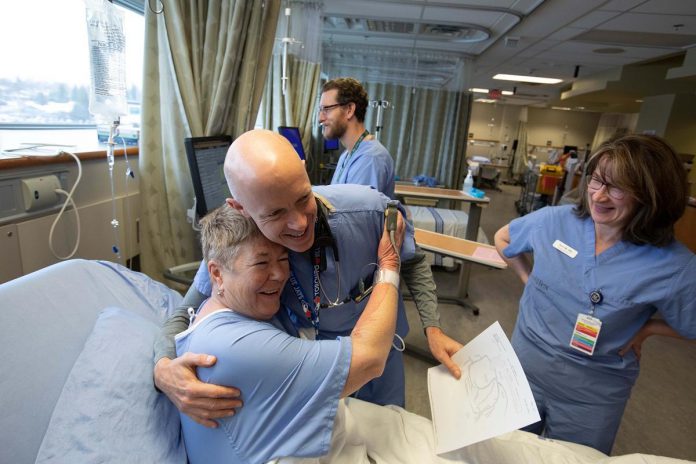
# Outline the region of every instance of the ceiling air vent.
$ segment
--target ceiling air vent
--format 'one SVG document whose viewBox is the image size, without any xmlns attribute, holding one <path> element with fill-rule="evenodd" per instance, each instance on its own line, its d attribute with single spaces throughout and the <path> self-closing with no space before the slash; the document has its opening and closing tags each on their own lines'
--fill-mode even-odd
<svg viewBox="0 0 696 464">
<path fill-rule="evenodd" d="M 360 18 L 356 18 L 336 16 L 327 16 L 323 18 L 324 29 L 339 32 L 357 31 L 385 33 L 408 34 L 415 32 L 415 25 L 411 22 L 377 20 L 372 20 Z"/>
<path fill-rule="evenodd" d="M 507 36 L 509 37 L 505 37 L 505 47 L 510 48 L 515 48 L 518 46 L 520 38 L 519 37 L 515 37 Z"/>
<path fill-rule="evenodd" d="M 490 38 L 490 32 L 484 28 L 479 26 L 467 25 L 453 25 L 431 24 L 421 24 L 421 35 L 428 36 L 434 39 L 438 38 L 461 43 L 474 43 L 484 41 Z"/>
</svg>

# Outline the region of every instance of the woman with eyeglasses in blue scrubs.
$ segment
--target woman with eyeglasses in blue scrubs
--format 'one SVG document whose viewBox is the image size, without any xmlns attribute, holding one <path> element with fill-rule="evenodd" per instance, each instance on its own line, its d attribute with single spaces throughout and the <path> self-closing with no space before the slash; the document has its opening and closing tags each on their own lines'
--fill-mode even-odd
<svg viewBox="0 0 696 464">
<path fill-rule="evenodd" d="M 649 336 L 657 334 L 689 339 L 696 339 L 696 256 L 674 239 L 674 225 L 684 212 L 689 197 L 685 170 L 674 150 L 661 138 L 644 135 L 629 135 L 603 143 L 588 161 L 578 204 L 544 208 L 514 220 L 496 233 L 494 241 L 499 252 L 525 284 L 512 342 L 530 383 L 542 420 L 524 429 L 548 437 L 589 445 L 609 455 L 632 388 L 638 376 L 641 343 Z"/>
</svg>

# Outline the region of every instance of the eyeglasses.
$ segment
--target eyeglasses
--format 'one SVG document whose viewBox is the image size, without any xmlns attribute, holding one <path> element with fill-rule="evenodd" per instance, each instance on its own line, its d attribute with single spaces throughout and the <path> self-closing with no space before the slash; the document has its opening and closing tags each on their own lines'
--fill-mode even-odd
<svg viewBox="0 0 696 464">
<path fill-rule="evenodd" d="M 600 190 L 604 186 L 608 195 L 612 198 L 618 200 L 623 199 L 625 195 L 625 191 L 617 187 L 602 181 L 602 180 L 595 176 L 591 176 L 591 178 L 587 186 L 589 190 L 596 192 Z"/>
<path fill-rule="evenodd" d="M 348 102 L 344 103 L 338 103 L 330 105 L 323 106 L 319 106 L 318 111 L 320 114 L 324 114 L 324 115 L 328 114 L 329 111 L 335 108 L 340 106 L 344 106 L 350 103 L 351 102 Z"/>
</svg>

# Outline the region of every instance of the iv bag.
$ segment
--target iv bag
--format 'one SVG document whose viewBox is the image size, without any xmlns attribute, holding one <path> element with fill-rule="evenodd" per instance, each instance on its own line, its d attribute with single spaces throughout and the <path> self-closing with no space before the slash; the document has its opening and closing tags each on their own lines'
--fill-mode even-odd
<svg viewBox="0 0 696 464">
<path fill-rule="evenodd" d="M 123 30 L 123 15 L 108 0 L 85 0 L 90 60 L 91 78 L 91 89 L 89 101 L 89 111 L 94 115 L 97 122 L 109 123 L 127 114 L 127 88 L 125 74 L 125 36 Z"/>
</svg>

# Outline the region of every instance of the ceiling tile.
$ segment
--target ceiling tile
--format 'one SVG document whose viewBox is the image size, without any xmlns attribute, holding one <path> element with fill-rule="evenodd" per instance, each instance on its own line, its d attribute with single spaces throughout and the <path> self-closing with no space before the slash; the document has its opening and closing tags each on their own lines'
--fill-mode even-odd
<svg viewBox="0 0 696 464">
<path fill-rule="evenodd" d="M 566 40 L 571 39 L 582 33 L 588 29 L 573 27 L 566 27 L 548 36 L 546 40 L 562 41 Z"/>
<path fill-rule="evenodd" d="M 559 44 L 545 52 L 545 56 L 552 57 L 570 57 L 574 60 L 601 63 L 612 61 L 618 64 L 629 62 L 634 62 L 665 55 L 665 49 L 659 48 L 635 47 L 622 47 L 626 52 L 619 54 L 604 54 L 594 53 L 594 50 L 604 47 L 595 43 L 590 43 L 574 41 L 567 41 Z"/>
<path fill-rule="evenodd" d="M 612 0 L 598 9 L 612 11 L 618 11 L 622 12 L 627 11 L 631 9 L 640 4 L 645 2 L 645 0 Z"/>
<path fill-rule="evenodd" d="M 696 3 L 692 0 L 651 0 L 644 3 L 634 9 L 633 12 L 644 13 L 652 13 L 672 15 L 687 15 L 696 16 Z"/>
<path fill-rule="evenodd" d="M 606 45 L 623 47 L 628 46 L 656 48 L 671 49 L 678 50 L 688 47 L 696 43 L 696 34 L 689 35 L 681 34 L 669 34 L 644 32 L 613 30 L 595 29 L 583 33 L 575 37 L 573 40 L 583 42 L 595 43 L 599 45 Z"/>
<path fill-rule="evenodd" d="M 617 16 L 620 14 L 616 12 L 595 10 L 581 17 L 577 20 L 572 23 L 572 27 L 581 28 L 585 28 L 587 29 L 596 27 Z"/>
<path fill-rule="evenodd" d="M 646 32 L 661 33 L 696 34 L 696 17 L 692 18 L 688 18 L 678 15 L 672 15 L 636 13 L 625 13 L 602 24 L 601 29 L 612 30 Z M 674 24 L 682 24 L 685 26 L 678 31 L 675 31 Z M 690 3 L 696 7 L 696 1 L 691 1 Z"/>
</svg>

